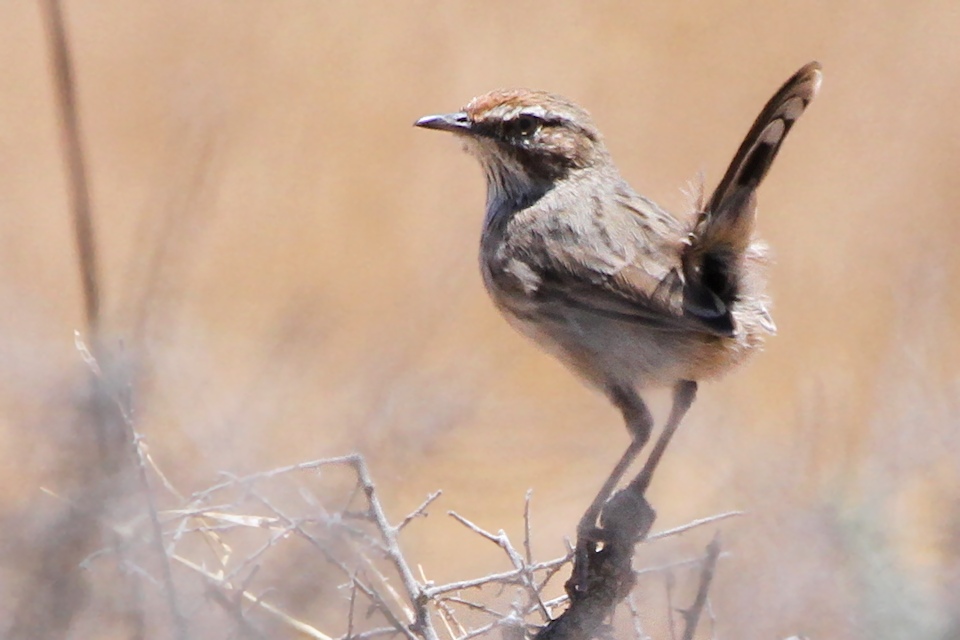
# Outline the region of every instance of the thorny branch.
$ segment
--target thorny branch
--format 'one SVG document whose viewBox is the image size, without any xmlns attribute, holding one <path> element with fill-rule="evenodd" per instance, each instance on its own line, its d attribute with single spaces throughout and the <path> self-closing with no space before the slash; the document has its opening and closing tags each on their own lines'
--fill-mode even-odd
<svg viewBox="0 0 960 640">
<path fill-rule="evenodd" d="M 251 614 L 258 611 L 299 634 L 320 640 L 370 640 L 400 636 L 408 640 L 442 640 L 430 615 L 434 610 L 442 622 L 443 638 L 465 640 L 498 631 L 508 640 L 520 640 L 538 633 L 538 624 L 549 623 L 539 631 L 539 637 L 586 639 L 603 630 L 611 602 L 615 604 L 629 593 L 637 577 L 650 572 L 668 572 L 686 566 L 704 567 L 697 599 L 683 615 L 691 634 L 707 603 L 706 597 L 719 549 L 712 559 L 684 560 L 634 571 L 630 565 L 634 546 L 652 523 L 652 509 L 625 493 L 616 494 L 612 507 L 601 516 L 602 535 L 586 544 L 592 565 L 587 572 L 575 573 L 566 586 L 567 595 L 546 600 L 540 594 L 561 569 L 577 559 L 584 547 L 570 549 L 562 556 L 542 562 L 534 561 L 530 494 L 524 504 L 522 545 L 516 547 L 503 531 L 489 532 L 458 513 L 449 514 L 473 533 L 499 546 L 512 566 L 511 570 L 442 584 L 415 577 L 412 565 L 401 549 L 400 533 L 414 521 L 427 515 L 427 510 L 441 495 L 435 491 L 395 525 L 389 522 L 368 467 L 360 455 L 349 455 L 305 462 L 240 477 L 229 477 L 184 499 L 165 479 L 156 485 L 166 487 L 179 504 L 176 509 L 162 510 L 152 502 L 156 516 L 146 523 L 166 541 L 162 551 L 176 567 L 203 578 L 213 600 L 246 637 L 270 637 L 270 633 L 259 629 Z M 288 613 L 258 585 L 261 568 L 280 545 L 291 539 L 303 540 L 344 579 L 344 628 L 336 634 Z M 331 467 L 348 468 L 354 481 L 351 499 L 331 511 L 304 488 L 298 492 L 307 502 L 306 517 L 273 499 L 268 488 L 296 474 L 319 478 L 321 470 Z M 141 436 L 134 431 L 132 417 L 126 412 L 125 419 L 137 449 L 142 477 L 152 473 L 163 476 L 148 457 Z M 648 537 L 652 540 L 680 534 L 739 514 L 733 512 L 701 519 Z M 238 555 L 228 539 L 238 530 L 264 532 L 260 543 Z M 182 550 L 186 542 L 197 535 L 215 554 L 214 562 L 192 560 Z M 513 600 L 506 607 L 493 604 L 482 590 L 492 587 L 512 590 Z M 131 566 L 158 588 L 175 589 L 175 577 L 155 579 L 141 568 Z M 470 613 L 487 617 L 487 623 L 465 625 L 458 617 Z M 556 607 L 569 605 L 562 617 L 553 619 Z M 90 558 L 88 566 L 111 549 Z M 640 635 L 642 626 L 636 618 L 633 625 Z M 478 597 L 464 595 L 473 589 Z M 592 610 L 582 603 L 593 601 Z"/>
<path fill-rule="evenodd" d="M 410 517 L 395 527 L 388 522 L 371 477 L 362 456 L 356 455 L 351 462 L 369 503 L 370 514 L 374 519 L 386 545 L 387 555 L 399 574 L 415 612 L 415 619 L 410 629 L 426 640 L 438 640 L 438 636 L 430 621 L 421 585 L 417 582 L 399 546 L 398 535 L 401 527 Z"/>
<path fill-rule="evenodd" d="M 720 555 L 719 535 L 715 536 L 708 546 L 701 573 L 700 583 L 694 602 L 689 609 L 681 612 L 684 619 L 685 627 L 682 640 L 692 640 L 703 610 L 707 602 L 709 588 L 713 578 L 717 561 Z"/>
</svg>

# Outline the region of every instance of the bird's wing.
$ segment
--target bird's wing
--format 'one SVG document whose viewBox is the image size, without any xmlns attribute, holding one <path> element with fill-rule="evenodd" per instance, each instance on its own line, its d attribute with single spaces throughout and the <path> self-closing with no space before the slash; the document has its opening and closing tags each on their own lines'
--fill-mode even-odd
<svg viewBox="0 0 960 640">
<path fill-rule="evenodd" d="M 569 232 L 576 241 L 553 242 L 551 251 L 537 252 L 539 256 L 550 256 L 550 261 L 540 261 L 535 266 L 539 281 L 534 296 L 543 301 L 554 300 L 596 314 L 667 331 L 685 331 L 694 330 L 717 335 L 729 335 L 734 331 L 728 308 L 708 291 L 689 291 L 691 285 L 685 281 L 681 257 L 686 247 L 687 233 L 682 224 L 652 202 L 636 194 L 623 183 L 600 216 L 595 214 L 578 224 L 577 219 L 561 215 L 552 218 L 553 229 L 541 230 L 541 234 L 556 236 Z"/>
</svg>

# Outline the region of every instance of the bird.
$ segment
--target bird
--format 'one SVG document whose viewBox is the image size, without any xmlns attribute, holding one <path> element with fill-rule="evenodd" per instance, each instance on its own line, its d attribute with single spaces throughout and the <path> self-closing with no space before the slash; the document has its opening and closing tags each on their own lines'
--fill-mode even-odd
<svg viewBox="0 0 960 640">
<path fill-rule="evenodd" d="M 811 61 L 791 76 L 764 106 L 708 200 L 701 195 L 686 217 L 674 215 L 631 188 L 621 176 L 590 113 L 567 98 L 540 90 L 498 89 L 476 97 L 459 111 L 421 117 L 414 126 L 453 133 L 479 162 L 487 179 L 486 208 L 480 240 L 480 265 L 484 285 L 497 308 L 511 325 L 563 362 L 583 381 L 605 394 L 622 415 L 632 440 L 580 522 L 581 532 L 594 525 L 603 506 L 651 435 L 655 423 L 641 392 L 662 386 L 672 390 L 672 406 L 659 441 L 665 445 L 695 400 L 699 381 L 716 378 L 744 361 L 776 330 L 765 291 L 767 249 L 756 233 L 757 191 L 789 131 L 820 89 L 822 78 L 821 64 Z"/>
</svg>

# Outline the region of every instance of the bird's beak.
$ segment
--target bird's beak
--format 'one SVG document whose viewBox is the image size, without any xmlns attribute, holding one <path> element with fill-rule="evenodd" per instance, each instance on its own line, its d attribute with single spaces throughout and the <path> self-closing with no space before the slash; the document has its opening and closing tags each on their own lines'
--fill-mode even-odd
<svg viewBox="0 0 960 640">
<path fill-rule="evenodd" d="M 414 126 L 462 134 L 467 134 L 471 133 L 472 123 L 466 112 L 457 112 L 448 114 L 432 115 L 425 116 L 415 121 Z"/>
</svg>

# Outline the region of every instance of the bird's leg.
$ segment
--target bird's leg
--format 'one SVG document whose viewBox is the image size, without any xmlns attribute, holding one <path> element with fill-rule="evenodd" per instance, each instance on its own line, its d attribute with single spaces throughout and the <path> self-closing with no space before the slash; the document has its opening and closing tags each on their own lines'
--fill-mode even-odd
<svg viewBox="0 0 960 640">
<path fill-rule="evenodd" d="M 643 496 L 649 485 L 658 464 L 669 442 L 683 418 L 695 400 L 698 384 L 694 381 L 686 380 L 680 382 L 674 387 L 672 408 L 668 420 L 640 472 L 623 491 L 628 491 L 636 496 Z"/>
<path fill-rule="evenodd" d="M 645 403 L 635 390 L 624 388 L 612 388 L 609 393 L 611 399 L 622 411 L 628 429 L 633 439 L 581 519 L 578 526 L 578 537 L 588 536 L 595 527 L 603 505 L 611 495 L 624 474 L 650 437 L 653 425 L 653 418 Z"/>
<path fill-rule="evenodd" d="M 610 393 L 611 398 L 622 410 L 633 439 L 599 492 L 579 522 L 573 569 L 565 588 L 572 602 L 576 602 L 576 598 L 592 591 L 596 578 L 606 582 L 609 570 L 624 569 L 631 575 L 617 584 L 629 591 L 633 584 L 629 560 L 636 542 L 644 538 L 654 522 L 656 514 L 644 495 L 654 471 L 670 440 L 695 398 L 697 385 L 694 381 L 682 381 L 674 388 L 672 409 L 665 427 L 638 476 L 626 488 L 614 493 L 615 488 L 625 472 L 650 437 L 653 419 L 646 405 L 635 391 L 619 389 Z"/>
</svg>

